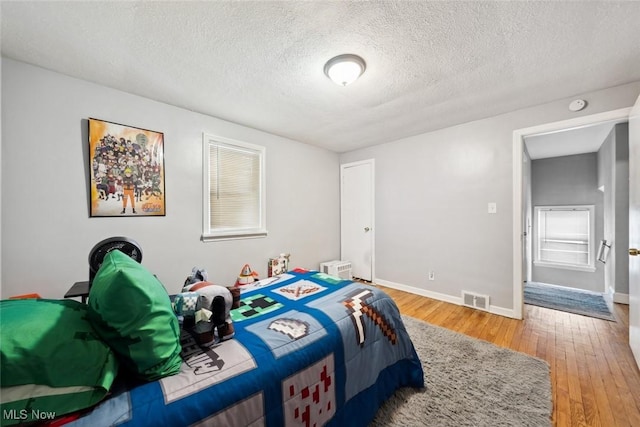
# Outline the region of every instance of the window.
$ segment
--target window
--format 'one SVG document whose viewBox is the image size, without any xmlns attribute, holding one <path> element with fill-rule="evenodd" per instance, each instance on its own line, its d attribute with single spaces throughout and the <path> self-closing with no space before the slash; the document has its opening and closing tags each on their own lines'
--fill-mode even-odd
<svg viewBox="0 0 640 427">
<path fill-rule="evenodd" d="M 541 266 L 571 269 L 586 271 L 595 271 L 594 260 L 594 206 L 543 206 L 535 207 L 536 228 L 534 264 Z"/>
<path fill-rule="evenodd" d="M 267 236 L 265 206 L 265 148 L 260 146 L 204 134 L 203 138 L 204 154 L 204 208 L 203 241 L 258 237 Z"/>
</svg>

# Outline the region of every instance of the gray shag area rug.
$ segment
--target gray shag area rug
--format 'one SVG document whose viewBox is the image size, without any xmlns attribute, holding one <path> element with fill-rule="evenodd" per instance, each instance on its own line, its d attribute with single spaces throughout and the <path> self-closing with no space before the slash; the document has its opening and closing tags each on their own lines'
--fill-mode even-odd
<svg viewBox="0 0 640 427">
<path fill-rule="evenodd" d="M 524 288 L 524 302 L 527 304 L 598 318 L 612 321 L 616 320 L 606 303 L 602 294 L 594 292 L 535 282 L 528 282 Z"/>
<path fill-rule="evenodd" d="M 552 399 L 549 366 L 545 361 L 457 333 L 407 316 L 403 316 L 406 328 L 413 342 L 424 369 L 425 389 L 403 388 L 398 390 L 379 410 L 370 426 L 396 426 L 400 427 L 429 426 L 447 427 L 470 426 L 527 426 L 538 427 L 551 425 Z"/>
</svg>

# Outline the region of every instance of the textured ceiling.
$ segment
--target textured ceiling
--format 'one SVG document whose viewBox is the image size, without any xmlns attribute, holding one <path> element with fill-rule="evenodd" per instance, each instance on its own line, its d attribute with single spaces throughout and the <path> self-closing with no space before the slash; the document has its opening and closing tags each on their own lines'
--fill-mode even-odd
<svg viewBox="0 0 640 427">
<path fill-rule="evenodd" d="M 507 2 L 411 1 L 361 2 L 337 1 L 233 2 L 5 2 L 1 4 L 2 55 L 90 81 L 339 152 L 348 151 L 595 90 L 640 80 L 640 2 Z M 355 52 L 367 61 L 366 74 L 350 86 L 340 87 L 326 79 L 322 67 L 331 56 Z"/>
</svg>

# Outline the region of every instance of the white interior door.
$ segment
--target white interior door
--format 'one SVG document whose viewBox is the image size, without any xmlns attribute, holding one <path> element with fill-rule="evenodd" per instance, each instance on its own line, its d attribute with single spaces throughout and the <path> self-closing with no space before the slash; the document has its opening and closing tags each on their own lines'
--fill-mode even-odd
<svg viewBox="0 0 640 427">
<path fill-rule="evenodd" d="M 629 340 L 636 362 L 640 367 L 640 257 L 637 253 L 640 248 L 640 98 L 639 96 L 629 118 L 629 246 L 629 329 Z"/>
<path fill-rule="evenodd" d="M 341 165 L 341 259 L 352 263 L 352 276 L 366 280 L 372 281 L 374 276 L 374 237 L 375 233 L 374 226 L 374 159 L 351 163 Z"/>
</svg>

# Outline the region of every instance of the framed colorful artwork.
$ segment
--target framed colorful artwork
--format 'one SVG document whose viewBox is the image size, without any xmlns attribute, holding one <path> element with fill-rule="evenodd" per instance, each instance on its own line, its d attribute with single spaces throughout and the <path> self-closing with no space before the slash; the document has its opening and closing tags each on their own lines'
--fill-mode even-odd
<svg viewBox="0 0 640 427">
<path fill-rule="evenodd" d="M 165 216 L 164 138 L 163 133 L 90 118 L 89 125 L 90 199 L 90 217 L 139 216 Z"/>
</svg>

